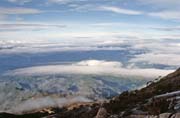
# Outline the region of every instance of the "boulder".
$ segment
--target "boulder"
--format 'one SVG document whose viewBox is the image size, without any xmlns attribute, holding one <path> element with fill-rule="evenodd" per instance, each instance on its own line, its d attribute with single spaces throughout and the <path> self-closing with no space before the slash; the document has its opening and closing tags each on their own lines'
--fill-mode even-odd
<svg viewBox="0 0 180 118">
<path fill-rule="evenodd" d="M 95 118 L 107 118 L 108 116 L 107 110 L 105 108 L 101 107 L 98 111 L 98 112 Z"/>
</svg>

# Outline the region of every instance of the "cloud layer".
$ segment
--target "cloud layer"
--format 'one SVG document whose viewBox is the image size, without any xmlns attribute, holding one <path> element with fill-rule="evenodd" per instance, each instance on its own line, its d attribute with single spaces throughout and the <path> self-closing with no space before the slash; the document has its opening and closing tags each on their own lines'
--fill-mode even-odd
<svg viewBox="0 0 180 118">
<path fill-rule="evenodd" d="M 179 64 L 180 60 L 180 55 L 176 54 L 158 54 L 152 53 L 149 53 L 145 54 L 137 55 L 136 58 L 132 59 L 131 62 L 141 62 L 139 63 L 144 62 L 146 62 L 152 64 L 159 64 L 173 66 L 177 66 Z"/>
<path fill-rule="evenodd" d="M 37 35 L 28 40 L 23 40 L 28 34 L 19 37 L 19 40 L 5 40 L 7 33 L 0 33 L 5 39 L 0 41 L 0 54 L 4 55 L 9 54 L 7 55 L 18 54 L 25 54 L 23 53 L 29 54 L 58 52 L 79 51 L 104 51 L 102 50 L 110 51 L 114 50 L 122 52 L 122 51 L 126 51 L 125 57 L 131 56 L 131 59 L 125 61 L 129 64 L 133 64 L 137 66 L 137 63 L 146 63 L 146 65 L 152 65 L 156 64 L 157 65 L 168 66 L 176 69 L 179 65 L 180 57 L 179 59 L 180 51 L 179 53 L 180 47 L 180 43 L 179 41 L 180 35 L 162 35 L 152 36 L 149 40 L 150 34 L 145 35 L 145 34 L 142 35 L 138 33 L 133 33 L 131 32 L 127 34 L 125 33 L 113 33 L 104 32 L 100 33 L 85 33 L 87 34 L 81 33 L 64 33 L 63 35 L 54 33 L 54 38 L 66 39 L 68 40 L 59 40 L 61 41 L 55 40 L 54 43 L 45 38 L 49 37 L 53 37 L 48 34 L 44 34 L 44 37 Z M 82 62 L 78 64 L 88 65 L 99 64 L 101 67 L 101 63 L 94 61 L 87 62 Z M 60 27 L 62 26 L 47 25 L 38 25 L 43 28 L 50 27 Z M 23 27 L 27 27 L 27 29 L 34 27 L 34 23 L 33 25 L 21 26 Z M 157 30 L 164 30 L 164 28 L 156 29 Z M 110 66 L 109 62 L 105 65 Z M 14 34 L 9 32 L 11 35 L 12 37 Z M 120 66 L 116 62 L 115 65 Z M 42 40 L 36 40 L 40 38 Z M 127 53 L 131 52 L 132 54 Z"/>
<path fill-rule="evenodd" d="M 100 60 L 86 60 L 88 61 L 84 61 L 76 63 L 69 65 L 55 65 L 39 66 L 24 68 L 14 70 L 7 73 L 4 75 L 22 76 L 44 75 L 66 74 L 80 74 L 87 75 L 91 74 L 100 75 L 122 76 L 140 76 L 148 78 L 150 78 L 167 75 L 167 74 L 172 72 L 175 70 L 164 70 L 149 68 L 151 69 L 139 69 L 137 68 L 129 69 L 121 67 L 122 64 L 119 62 L 100 61 L 98 61 Z"/>
</svg>

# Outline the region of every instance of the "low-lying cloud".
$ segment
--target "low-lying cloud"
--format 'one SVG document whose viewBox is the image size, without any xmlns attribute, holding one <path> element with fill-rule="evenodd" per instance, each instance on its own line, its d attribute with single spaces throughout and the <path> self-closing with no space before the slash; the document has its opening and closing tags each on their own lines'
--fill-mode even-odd
<svg viewBox="0 0 180 118">
<path fill-rule="evenodd" d="M 102 61 L 96 60 L 84 60 L 86 61 L 82 61 L 75 64 L 73 65 L 80 66 L 97 67 L 120 67 L 123 65 L 119 62 L 114 62 L 116 61 L 112 62 L 114 61 L 108 61 L 100 60 Z"/>
<path fill-rule="evenodd" d="M 150 64 L 159 64 L 173 66 L 178 66 L 178 65 L 180 61 L 180 55 L 176 54 L 158 54 L 152 53 L 149 53 L 145 54 L 137 55 L 136 58 L 131 59 L 130 62 L 146 62 Z"/>
<path fill-rule="evenodd" d="M 149 16 L 158 17 L 160 18 L 170 20 L 168 19 L 176 20 L 180 20 L 180 16 L 179 11 L 161 11 L 157 12 L 153 12 L 148 14 Z"/>
<path fill-rule="evenodd" d="M 100 75 L 122 76 L 140 76 L 148 78 L 152 78 L 160 76 L 164 76 L 174 71 L 175 70 L 164 70 L 152 68 L 145 69 L 133 68 L 130 69 L 126 68 L 120 66 L 122 65 L 120 62 L 110 61 L 90 60 L 85 60 L 87 61 L 83 61 L 76 63 L 64 65 L 54 65 L 38 66 L 23 68 L 18 69 L 5 73 L 5 75 L 18 76 L 27 76 L 42 75 L 46 75 L 65 74 L 80 74 L 87 75 L 91 74 Z"/>
<path fill-rule="evenodd" d="M 66 105 L 69 105 L 74 103 L 83 102 L 90 102 L 92 101 L 87 98 L 80 96 L 71 97 L 67 98 L 63 98 L 48 96 L 46 97 L 32 98 L 25 101 L 16 106 L 9 110 L 9 112 L 18 113 L 27 112 L 29 111 L 42 109 L 52 107 L 60 107 L 60 108 Z"/>
</svg>

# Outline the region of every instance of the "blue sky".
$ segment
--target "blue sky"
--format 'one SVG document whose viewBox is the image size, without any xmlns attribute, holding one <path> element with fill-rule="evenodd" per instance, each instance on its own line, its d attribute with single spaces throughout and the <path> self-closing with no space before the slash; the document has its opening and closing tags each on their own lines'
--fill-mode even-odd
<svg viewBox="0 0 180 118">
<path fill-rule="evenodd" d="M 60 42 L 67 41 L 73 41 L 79 37 L 87 37 L 82 40 L 93 41 L 92 39 L 100 39 L 100 37 L 111 37 L 115 36 L 128 37 L 134 37 L 146 39 L 162 39 L 160 38 L 169 39 L 179 39 L 180 27 L 179 25 L 180 21 L 180 7 L 179 9 L 180 2 L 177 0 L 153 0 L 149 1 L 145 0 L 43 0 L 39 1 L 35 0 L 1 0 L 0 5 L 0 39 L 3 40 L 24 41 L 31 42 L 39 40 L 54 42 L 55 40 Z M 90 36 L 91 40 L 88 40 Z M 111 40 L 110 38 L 106 40 Z"/>
<path fill-rule="evenodd" d="M 177 67 L 180 60 L 180 6 L 180 0 L 105 0 L 38 0 L 0 0 L 0 54 L 23 53 L 40 53 L 45 52 L 77 50 L 79 51 L 86 50 L 120 50 L 122 45 L 131 45 L 132 50 L 140 49 L 150 51 L 140 55 L 134 55 L 137 57 L 131 62 L 139 62 L 146 61 L 150 63 L 169 65 Z M 169 61 L 169 57 L 174 59 Z M 121 45 L 118 48 L 117 45 Z M 104 48 L 99 48 L 101 46 Z"/>
<path fill-rule="evenodd" d="M 176 2 L 171 7 L 171 5 L 167 7 L 168 1 L 167 3 L 161 0 L 156 1 L 151 3 L 140 0 L 134 0 L 133 2 L 130 0 L 116 0 L 112 1 L 108 0 L 95 0 L 91 1 L 87 0 L 41 0 L 41 2 L 33 0 L 1 0 L 1 7 L 2 11 L 1 16 L 6 18 L 6 20 L 13 21 L 18 20 L 38 22 L 51 22 L 62 23 L 66 22 L 75 23 L 88 23 L 111 22 L 124 22 L 129 23 L 146 24 L 150 24 L 154 25 L 155 24 L 168 25 L 172 25 L 178 23 L 174 20 L 179 20 L 178 13 L 174 6 L 175 4 L 180 2 L 173 1 L 171 2 Z M 172 13 L 165 13 L 163 12 L 174 12 Z M 163 5 L 157 5 L 161 3 Z"/>
<path fill-rule="evenodd" d="M 16 22 L 17 24 L 23 22 L 28 23 L 32 23 L 59 24 L 66 25 L 70 27 L 74 24 L 78 24 L 86 28 L 88 28 L 87 24 L 109 23 L 110 24 L 116 23 L 120 24 L 124 24 L 130 26 L 129 24 L 136 25 L 139 30 L 142 26 L 147 28 L 152 27 L 171 27 L 175 28 L 179 24 L 180 16 L 179 12 L 180 10 L 178 7 L 180 4 L 179 0 L 151 0 L 150 2 L 145 0 L 113 0 L 115 1 L 109 0 L 51 0 L 43 0 L 39 1 L 35 0 L 1 0 L 0 9 L 1 9 L 0 16 L 1 22 L 5 22 L 12 23 Z M 121 26 L 114 30 L 127 28 L 126 26 Z M 113 28 L 111 26 L 112 30 L 113 32 Z M 128 28 L 133 29 L 131 27 Z M 68 27 L 67 30 L 68 32 Z"/>
</svg>

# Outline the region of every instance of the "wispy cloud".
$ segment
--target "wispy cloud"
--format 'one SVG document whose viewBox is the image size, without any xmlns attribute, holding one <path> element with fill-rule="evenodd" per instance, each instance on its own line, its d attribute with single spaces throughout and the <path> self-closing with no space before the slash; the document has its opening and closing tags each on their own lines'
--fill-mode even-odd
<svg viewBox="0 0 180 118">
<path fill-rule="evenodd" d="M 180 20 L 180 14 L 179 13 L 180 11 L 169 11 L 171 10 L 167 11 L 153 12 L 148 14 L 149 16 L 158 17 L 164 19 L 169 19 L 176 20 Z"/>
<path fill-rule="evenodd" d="M 120 14 L 133 15 L 139 15 L 143 14 L 143 12 L 134 10 L 126 9 L 114 6 L 102 6 L 98 8 L 99 10 L 112 12 Z"/>
<path fill-rule="evenodd" d="M 178 0 L 136 0 L 139 1 L 140 4 L 144 4 L 151 5 L 162 8 L 175 9 L 177 9 L 179 7 L 180 3 L 180 1 Z"/>
<path fill-rule="evenodd" d="M 61 4 L 65 3 L 72 2 L 71 0 L 48 0 L 49 3 L 57 3 Z"/>
<path fill-rule="evenodd" d="M 3 21 L 6 19 L 7 20 L 9 16 L 14 15 L 28 15 L 39 14 L 43 12 L 43 11 L 36 9 L 32 8 L 18 7 L 0 7 L 0 20 Z"/>
<path fill-rule="evenodd" d="M 54 3 L 63 4 L 68 3 L 72 3 L 85 2 L 89 0 L 47 0 L 49 4 L 50 3 Z"/>
<path fill-rule="evenodd" d="M 31 2 L 33 0 L 6 0 L 9 2 L 13 3 L 17 3 L 23 5 L 23 4 Z"/>
<path fill-rule="evenodd" d="M 158 17 L 162 19 L 169 20 L 180 20 L 180 13 L 179 15 L 180 9 L 180 1 L 176 0 L 137 0 L 139 4 L 148 5 L 150 8 L 151 6 L 152 12 L 147 13 L 149 12 L 146 13 L 146 14 L 153 17 Z"/>
<path fill-rule="evenodd" d="M 18 22 L 20 23 L 0 23 L 0 31 L 8 31 L 17 30 L 15 31 L 20 30 L 24 30 L 22 31 L 29 30 L 41 30 L 55 28 L 62 28 L 66 27 L 66 25 L 54 24 L 36 23 L 29 23 L 23 22 L 25 23 L 21 22 Z"/>
<path fill-rule="evenodd" d="M 161 31 L 180 31 L 180 26 L 176 26 L 172 27 L 173 26 L 169 27 L 152 27 L 152 29 L 153 29 Z"/>
<path fill-rule="evenodd" d="M 0 14 L 7 15 L 14 15 L 12 14 L 16 15 L 17 13 L 17 15 L 28 14 L 35 14 L 42 13 L 42 11 L 37 9 L 30 8 L 18 7 L 12 7 L 10 8 L 0 7 Z"/>
<path fill-rule="evenodd" d="M 5 15 L 0 14 L 0 21 L 2 21 L 6 19 L 8 17 Z"/>
</svg>

